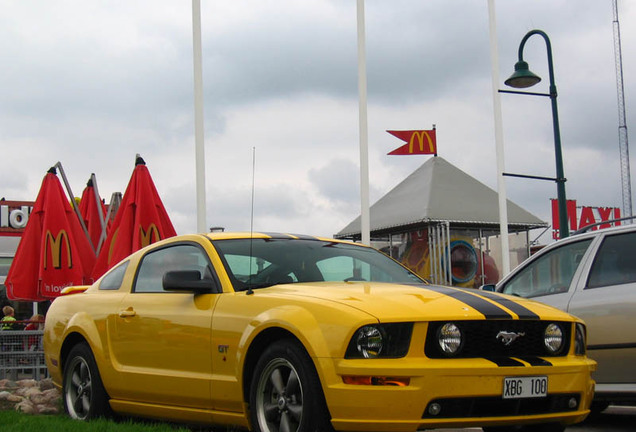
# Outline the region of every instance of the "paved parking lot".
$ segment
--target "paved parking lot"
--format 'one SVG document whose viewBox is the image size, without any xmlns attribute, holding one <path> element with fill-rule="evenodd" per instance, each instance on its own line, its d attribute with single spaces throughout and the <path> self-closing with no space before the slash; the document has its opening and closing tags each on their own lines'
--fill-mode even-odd
<svg viewBox="0 0 636 432">
<path fill-rule="evenodd" d="M 602 413 L 589 419 L 584 422 L 567 428 L 566 431 L 571 432 L 633 432 L 636 428 L 636 406 L 625 407 L 623 406 L 611 406 Z M 447 432 L 482 432 L 481 428 L 466 428 L 462 429 L 443 429 L 439 431 Z"/>
<path fill-rule="evenodd" d="M 628 407 L 624 406 L 611 406 L 599 415 L 589 418 L 581 424 L 572 426 L 566 429 L 567 431 L 578 432 L 630 432 L 636 430 L 636 407 L 632 406 Z"/>
</svg>

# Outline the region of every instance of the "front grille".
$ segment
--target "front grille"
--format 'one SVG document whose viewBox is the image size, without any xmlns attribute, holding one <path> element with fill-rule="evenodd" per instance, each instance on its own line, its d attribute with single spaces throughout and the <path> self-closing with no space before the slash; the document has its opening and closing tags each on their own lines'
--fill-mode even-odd
<svg viewBox="0 0 636 432">
<path fill-rule="evenodd" d="M 572 323 L 566 322 L 553 322 L 560 325 L 565 342 L 561 350 L 555 354 L 548 353 L 544 343 L 544 333 L 546 328 L 553 321 L 505 320 L 483 320 L 479 321 L 452 321 L 461 330 L 463 337 L 463 344 L 459 352 L 452 358 L 505 358 L 514 357 L 521 358 L 528 357 L 565 356 L 569 350 Z M 430 322 L 425 347 L 425 354 L 430 358 L 448 358 L 449 356 L 442 351 L 438 342 L 438 329 L 448 322 Z M 508 345 L 503 342 L 501 337 L 497 337 L 500 332 L 516 333 L 520 336 Z"/>
<path fill-rule="evenodd" d="M 460 418 L 483 417 L 502 417 L 545 414 L 576 411 L 580 403 L 580 394 L 553 394 L 543 398 L 505 399 L 498 397 L 477 397 L 457 398 L 437 399 L 430 402 L 422 415 L 423 419 L 438 418 Z M 429 408 L 434 404 L 438 405 L 435 410 Z M 438 412 L 435 415 L 429 412 Z"/>
</svg>

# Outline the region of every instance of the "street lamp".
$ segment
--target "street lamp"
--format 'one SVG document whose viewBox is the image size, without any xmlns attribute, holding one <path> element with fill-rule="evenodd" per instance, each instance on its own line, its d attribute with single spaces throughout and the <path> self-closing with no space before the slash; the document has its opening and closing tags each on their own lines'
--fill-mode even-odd
<svg viewBox="0 0 636 432">
<path fill-rule="evenodd" d="M 560 237 L 564 238 L 569 236 L 565 186 L 566 179 L 564 175 L 558 114 L 557 103 L 557 91 L 554 79 L 552 53 L 550 40 L 545 32 L 535 29 L 527 33 L 523 38 L 520 44 L 518 54 L 518 61 L 515 65 L 515 71 L 504 83 L 508 86 L 515 88 L 528 88 L 540 82 L 541 78 L 529 70 L 528 63 L 523 60 L 523 51 L 526 41 L 532 36 L 536 34 L 542 36 L 546 44 L 547 52 L 550 84 L 549 94 L 500 90 L 500 92 L 550 97 L 552 110 L 555 152 L 556 166 L 556 178 L 550 178 L 535 176 L 529 176 L 504 173 L 504 175 L 529 178 L 555 181 L 557 184 L 557 196 L 559 216 L 559 226 Z"/>
</svg>

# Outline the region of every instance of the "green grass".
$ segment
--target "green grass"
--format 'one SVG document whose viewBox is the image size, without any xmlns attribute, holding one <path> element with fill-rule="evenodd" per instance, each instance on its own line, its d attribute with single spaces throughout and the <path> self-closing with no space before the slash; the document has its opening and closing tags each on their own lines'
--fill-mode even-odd
<svg viewBox="0 0 636 432">
<path fill-rule="evenodd" d="M 101 419 L 88 422 L 84 422 L 73 420 L 65 415 L 32 415 L 21 413 L 14 411 L 0 411 L 0 429 L 4 432 L 35 432 L 39 431 L 46 432 L 190 432 L 191 430 L 182 426 L 177 426 L 166 423 L 152 423 L 134 422 L 129 420 L 117 422 Z"/>
</svg>

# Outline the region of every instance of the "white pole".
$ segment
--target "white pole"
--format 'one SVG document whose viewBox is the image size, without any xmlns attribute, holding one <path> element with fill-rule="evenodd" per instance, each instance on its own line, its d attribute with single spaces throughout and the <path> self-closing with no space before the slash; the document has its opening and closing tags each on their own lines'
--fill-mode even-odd
<svg viewBox="0 0 636 432">
<path fill-rule="evenodd" d="M 367 88 L 366 65 L 365 42 L 365 23 L 364 0 L 357 0 L 357 19 L 358 41 L 358 75 L 359 109 L 360 169 L 361 222 L 361 240 L 363 244 L 370 245 L 370 224 L 369 183 L 368 139 L 367 102 Z"/>
<path fill-rule="evenodd" d="M 505 163 L 503 137 L 501 103 L 499 91 L 499 64 L 497 38 L 495 0 L 488 0 L 490 42 L 492 77 L 493 105 L 494 113 L 495 136 L 497 171 L 498 197 L 500 223 L 502 266 L 502 276 L 507 275 L 510 271 L 510 261 L 507 204 L 507 200 L 505 180 L 503 175 Z"/>
<path fill-rule="evenodd" d="M 195 134 L 195 152 L 196 186 L 197 218 L 197 231 L 200 233 L 207 232 L 206 219 L 205 167 L 204 140 L 203 92 L 202 62 L 201 23 L 201 5 L 200 0 L 192 0 L 193 43 L 194 81 Z"/>
</svg>

